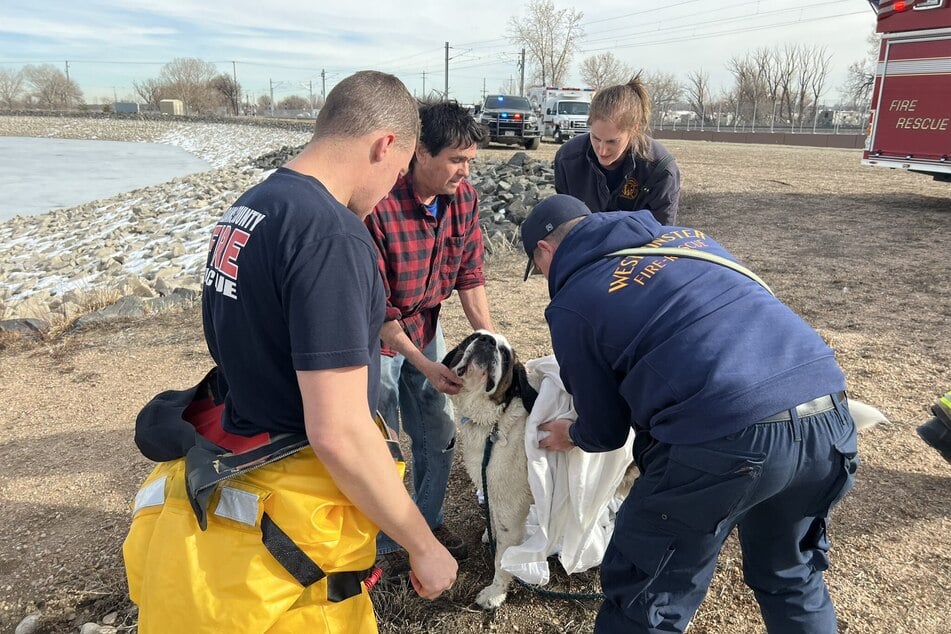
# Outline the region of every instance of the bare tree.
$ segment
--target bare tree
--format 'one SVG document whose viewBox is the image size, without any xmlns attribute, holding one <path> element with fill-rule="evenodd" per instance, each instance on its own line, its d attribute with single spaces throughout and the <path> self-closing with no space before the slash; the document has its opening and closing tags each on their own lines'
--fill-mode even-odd
<svg viewBox="0 0 951 634">
<path fill-rule="evenodd" d="M 764 97 L 768 100 L 768 104 L 770 108 L 770 131 L 774 131 L 777 116 L 776 112 L 780 99 L 782 68 L 777 51 L 764 48 L 756 49 L 749 59 L 755 66 L 757 74 L 762 84 Z"/>
<path fill-rule="evenodd" d="M 68 79 L 62 71 L 50 64 L 28 65 L 23 68 L 24 77 L 33 90 L 32 94 L 39 102 L 51 110 L 55 107 L 68 108 L 72 101 L 81 102 L 83 97 L 82 92 L 74 80 Z"/>
<path fill-rule="evenodd" d="M 272 101 L 269 95 L 261 95 L 257 100 L 257 107 L 260 112 L 267 112 L 272 110 Z"/>
<path fill-rule="evenodd" d="M 502 84 L 499 89 L 500 94 L 509 95 L 515 95 L 519 93 L 519 88 L 517 83 L 514 78 L 510 76 L 508 80 Z"/>
<path fill-rule="evenodd" d="M 162 67 L 159 78 L 163 86 L 163 95 L 182 100 L 186 114 L 207 109 L 215 102 L 210 85 L 210 80 L 216 75 L 217 69 L 214 64 L 195 58 L 177 58 Z"/>
<path fill-rule="evenodd" d="M 813 103 L 813 133 L 815 133 L 818 119 L 818 114 L 819 100 L 822 94 L 829 74 L 831 63 L 831 55 L 825 47 L 821 46 L 813 46 L 811 54 L 813 61 L 811 67 L 812 72 L 808 80 L 810 90 Z"/>
<path fill-rule="evenodd" d="M 162 98 L 162 85 L 160 81 L 156 79 L 148 79 L 141 82 L 133 81 L 133 87 L 137 97 L 142 101 L 148 110 L 158 110 L 159 106 L 159 102 Z"/>
<path fill-rule="evenodd" d="M 799 127 L 799 131 L 802 132 L 806 111 L 812 105 L 809 101 L 809 78 L 812 74 L 815 61 L 811 55 L 810 49 L 805 45 L 800 45 L 796 47 L 797 53 L 795 58 L 796 62 L 796 72 L 794 75 L 794 91 L 795 99 L 796 117 Z"/>
<path fill-rule="evenodd" d="M 581 24 L 583 12 L 572 9 L 556 9 L 552 0 L 529 0 L 527 7 L 527 15 L 521 19 L 514 16 L 510 18 L 507 29 L 507 35 L 510 40 L 527 49 L 527 54 L 534 68 L 535 80 L 544 86 L 555 85 L 562 85 L 567 75 L 571 60 L 578 47 L 578 43 L 584 34 Z"/>
<path fill-rule="evenodd" d="M 727 68 L 734 77 L 735 85 L 732 93 L 735 103 L 733 103 L 735 116 L 734 121 L 734 128 L 741 122 L 749 121 L 751 131 L 755 131 L 757 121 L 762 115 L 761 99 L 768 94 L 766 78 L 769 71 L 768 65 L 770 58 L 767 52 L 748 54 L 743 58 L 732 57 L 727 64 Z"/>
<path fill-rule="evenodd" d="M 664 122 L 673 106 L 682 99 L 683 87 L 672 73 L 662 72 L 645 74 L 643 79 L 652 103 L 652 115 L 656 122 L 660 121 L 662 130 Z"/>
<path fill-rule="evenodd" d="M 598 90 L 608 86 L 624 83 L 630 79 L 633 73 L 630 67 L 617 58 L 609 51 L 587 57 L 581 62 L 580 75 L 584 83 L 588 86 Z"/>
<path fill-rule="evenodd" d="M 796 46 L 788 45 L 781 49 L 777 48 L 772 49 L 762 48 L 756 50 L 751 58 L 756 65 L 756 70 L 764 85 L 771 110 L 768 131 L 772 132 L 776 126 L 776 122 L 783 119 L 784 106 L 789 106 L 792 87 L 792 78 L 796 71 Z M 792 109 L 788 107 L 790 114 Z M 788 120 L 792 120 L 791 114 Z"/>
<path fill-rule="evenodd" d="M 779 89 L 779 118 L 788 122 L 790 126 L 794 125 L 796 116 L 795 109 L 795 89 L 794 84 L 798 69 L 798 45 L 786 44 L 782 49 L 776 51 L 777 71 L 777 77 Z"/>
<path fill-rule="evenodd" d="M 309 109 L 309 102 L 307 98 L 296 95 L 291 95 L 280 100 L 277 104 L 277 108 L 283 110 L 305 110 Z"/>
<path fill-rule="evenodd" d="M 709 98 L 710 100 L 709 74 L 701 70 L 689 72 L 687 76 L 686 96 L 691 109 L 697 114 L 700 119 L 702 130 L 706 114 Z"/>
<path fill-rule="evenodd" d="M 232 76 L 224 73 L 218 75 L 211 80 L 210 85 L 215 92 L 218 93 L 233 115 L 237 116 L 239 111 L 241 92 L 241 88 L 240 84 L 236 83 Z"/>
<path fill-rule="evenodd" d="M 12 109 L 23 91 L 24 73 L 20 70 L 15 71 L 4 69 L 0 69 L 0 102 L 8 109 Z"/>
<path fill-rule="evenodd" d="M 849 100 L 852 107 L 863 111 L 870 107 L 872 91 L 874 86 L 875 74 L 879 55 L 881 36 L 873 32 L 866 38 L 869 46 L 867 55 L 864 59 L 855 61 L 849 65 L 845 82 L 841 90 Z"/>
</svg>

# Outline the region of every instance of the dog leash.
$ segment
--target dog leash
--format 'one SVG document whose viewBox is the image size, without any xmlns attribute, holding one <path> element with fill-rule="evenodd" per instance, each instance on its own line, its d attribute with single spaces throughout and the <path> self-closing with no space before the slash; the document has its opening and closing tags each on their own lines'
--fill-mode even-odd
<svg viewBox="0 0 951 634">
<path fill-rule="evenodd" d="M 487 469 L 494 444 L 498 437 L 498 426 L 496 422 L 491 433 L 487 436 L 483 456 L 481 468 L 482 487 L 486 506 L 486 519 L 488 542 L 494 566 L 497 546 L 492 527 L 487 476 Z M 603 593 L 578 593 L 549 590 L 537 585 L 528 583 L 513 575 L 514 579 L 519 585 L 540 596 L 569 600 L 601 600 L 605 598 Z"/>
</svg>

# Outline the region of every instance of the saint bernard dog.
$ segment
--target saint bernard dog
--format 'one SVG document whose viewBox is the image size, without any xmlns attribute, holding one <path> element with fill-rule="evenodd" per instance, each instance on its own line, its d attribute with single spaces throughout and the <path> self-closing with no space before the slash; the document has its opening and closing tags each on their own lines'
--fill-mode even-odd
<svg viewBox="0 0 951 634">
<path fill-rule="evenodd" d="M 529 385 L 525 368 L 518 360 L 505 337 L 481 329 L 470 335 L 446 355 L 442 362 L 462 379 L 462 387 L 458 393 L 450 397 L 456 412 L 463 417 L 458 430 L 464 465 L 473 483 L 485 492 L 495 545 L 493 582 L 478 593 L 476 603 L 486 609 L 498 608 L 504 601 L 513 576 L 501 568 L 501 557 L 507 547 L 522 543 L 527 515 L 533 499 L 529 484 L 524 438 L 527 419 L 538 393 Z M 483 466 L 485 446 L 491 435 L 493 444 L 483 483 Z"/>
</svg>

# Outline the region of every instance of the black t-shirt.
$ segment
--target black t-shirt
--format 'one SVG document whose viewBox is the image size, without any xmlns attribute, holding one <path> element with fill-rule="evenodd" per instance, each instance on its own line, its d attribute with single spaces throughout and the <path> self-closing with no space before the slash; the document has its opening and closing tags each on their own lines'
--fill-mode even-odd
<svg viewBox="0 0 951 634">
<path fill-rule="evenodd" d="M 368 365 L 368 405 L 374 412 L 379 388 L 379 333 L 385 314 L 385 296 L 377 264 L 377 251 L 365 226 L 355 214 L 335 200 L 318 180 L 281 167 L 274 174 L 242 195 L 216 225 L 210 242 L 202 300 L 204 333 L 210 353 L 218 365 L 222 391 L 226 394 L 224 428 L 230 432 L 248 436 L 261 432 L 304 432 L 303 407 L 295 371 L 317 370 Z"/>
<path fill-rule="evenodd" d="M 610 169 L 602 165 L 598 164 L 600 171 L 605 175 L 607 184 L 608 191 L 613 192 L 617 190 L 625 176 L 624 164 L 623 163 L 614 169 Z"/>
</svg>

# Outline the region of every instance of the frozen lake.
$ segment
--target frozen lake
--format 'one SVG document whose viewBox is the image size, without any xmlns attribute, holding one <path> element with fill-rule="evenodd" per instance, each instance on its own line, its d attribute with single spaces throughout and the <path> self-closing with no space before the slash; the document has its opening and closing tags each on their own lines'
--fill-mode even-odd
<svg viewBox="0 0 951 634">
<path fill-rule="evenodd" d="M 0 137 L 0 222 L 18 215 L 32 215 L 63 207 L 70 207 L 101 198 L 106 198 L 131 190 L 168 181 L 176 177 L 210 170 L 211 165 L 180 148 L 162 144 L 16 137 Z"/>
</svg>

